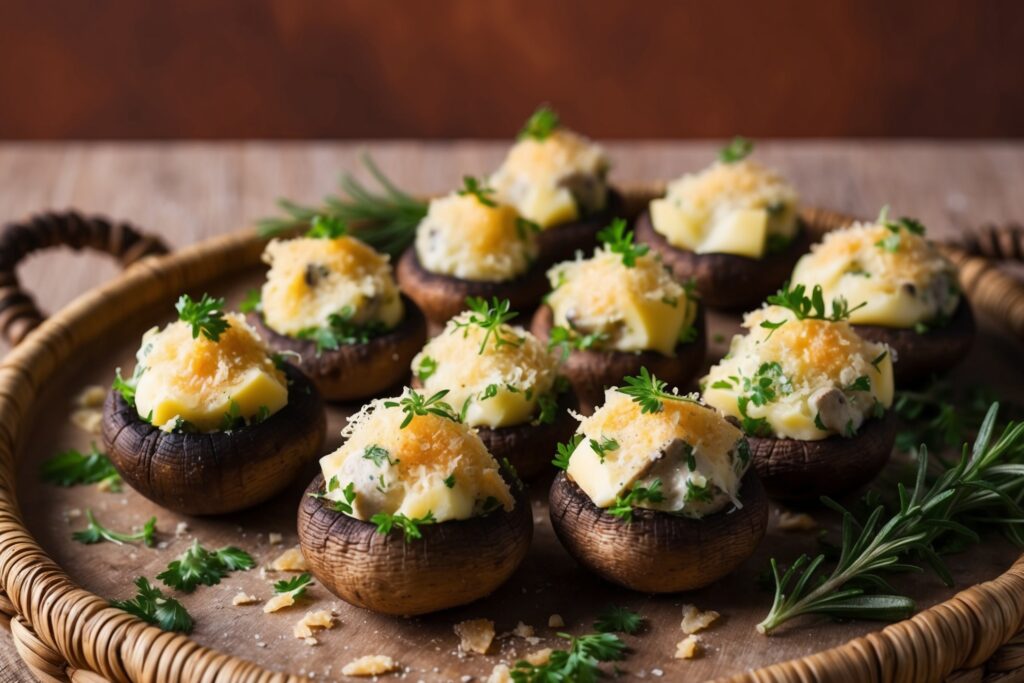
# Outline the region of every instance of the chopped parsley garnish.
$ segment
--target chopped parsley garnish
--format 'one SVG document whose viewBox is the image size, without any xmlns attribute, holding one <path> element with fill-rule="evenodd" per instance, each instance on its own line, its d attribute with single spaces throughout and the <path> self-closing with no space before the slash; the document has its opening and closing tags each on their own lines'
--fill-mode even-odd
<svg viewBox="0 0 1024 683">
<path fill-rule="evenodd" d="M 190 548 L 168 565 L 166 570 L 155 577 L 169 587 L 189 594 L 199 585 L 213 586 L 219 583 L 221 579 L 233 571 L 248 570 L 255 566 L 255 562 L 249 554 L 235 546 L 227 546 L 214 551 L 205 550 L 196 538 Z"/>
<path fill-rule="evenodd" d="M 307 237 L 325 239 L 336 239 L 345 236 L 348 231 L 347 225 L 345 221 L 337 216 L 323 215 L 315 215 L 310 222 L 310 227 L 306 234 Z"/>
<path fill-rule="evenodd" d="M 575 637 L 565 633 L 557 633 L 559 637 L 569 640 L 569 650 L 552 650 L 547 663 L 535 665 L 523 660 L 517 661 L 510 674 L 514 683 L 592 683 L 607 674 L 600 667 L 601 662 L 622 661 L 626 655 L 626 645 L 618 636 L 610 633 L 593 634 Z"/>
<path fill-rule="evenodd" d="M 686 502 L 711 502 L 713 498 L 713 490 L 712 485 L 709 481 L 702 485 L 695 484 L 690 478 L 686 482 L 686 492 L 684 498 Z"/>
<path fill-rule="evenodd" d="M 867 392 L 871 391 L 871 382 L 868 376 L 863 375 L 856 378 L 855 381 L 845 388 L 845 391 L 850 392 Z"/>
<path fill-rule="evenodd" d="M 375 466 L 380 467 L 386 463 L 390 465 L 398 462 L 397 460 L 392 461 L 388 450 L 376 444 L 374 444 L 367 447 L 364 451 L 362 457 L 373 462 Z"/>
<path fill-rule="evenodd" d="M 718 157 L 721 162 L 730 164 L 741 161 L 751 154 L 754 148 L 754 144 L 752 140 L 742 136 L 734 136 L 730 143 L 719 151 Z"/>
<path fill-rule="evenodd" d="M 496 193 L 494 189 L 486 185 L 486 181 L 481 181 L 470 175 L 463 176 L 463 187 L 456 192 L 460 196 L 474 196 L 480 204 L 489 207 L 497 207 L 497 202 L 490 196 Z"/>
<path fill-rule="evenodd" d="M 501 471 L 506 475 L 506 478 L 512 486 L 514 488 L 519 491 L 524 490 L 525 486 L 516 469 L 507 457 L 502 457 L 500 464 Z"/>
<path fill-rule="evenodd" d="M 339 512 L 347 514 L 352 514 L 353 510 L 352 504 L 355 500 L 357 495 L 354 489 L 354 482 L 349 482 L 342 491 L 344 500 L 340 501 L 327 498 L 326 494 L 337 489 L 340 485 L 336 476 L 332 476 L 328 483 L 324 492 L 317 492 L 306 494 L 313 498 L 319 500 L 327 500 L 329 505 L 335 512 Z"/>
<path fill-rule="evenodd" d="M 224 298 L 212 298 L 205 292 L 199 301 L 195 301 L 187 294 L 181 295 L 176 304 L 176 309 L 180 320 L 191 326 L 193 340 L 201 334 L 207 339 L 214 342 L 219 341 L 220 335 L 228 329 L 229 325 L 223 310 L 225 303 Z"/>
<path fill-rule="evenodd" d="M 637 634 L 643 626 L 645 619 L 638 613 L 623 607 L 613 605 L 609 605 L 600 612 L 593 626 L 596 631 L 603 633 L 617 632 L 633 635 Z"/>
<path fill-rule="evenodd" d="M 47 482 L 65 487 L 81 484 L 105 483 L 109 491 L 121 491 L 121 478 L 108 457 L 92 444 L 90 452 L 85 454 L 71 448 L 43 462 L 41 469 L 41 476 Z"/>
<path fill-rule="evenodd" d="M 741 429 L 749 435 L 764 436 L 771 431 L 767 419 L 751 417 L 748 412 L 748 405 L 761 407 L 776 400 L 781 395 L 786 395 L 792 391 L 791 381 L 785 375 L 780 364 L 774 361 L 761 363 L 753 377 L 731 377 L 727 380 L 719 380 L 712 384 L 712 388 L 740 389 L 744 394 L 737 398 L 737 405 L 741 418 Z"/>
<path fill-rule="evenodd" d="M 135 402 L 136 388 L 134 382 L 137 382 L 137 377 L 133 377 L 131 381 L 125 381 L 121 375 L 121 369 L 117 367 L 114 381 L 112 385 L 112 390 L 119 393 L 124 401 L 131 407 L 135 407 Z"/>
<path fill-rule="evenodd" d="M 122 533 L 111 530 L 102 525 L 95 517 L 91 509 L 86 509 L 86 515 L 88 524 L 86 528 L 72 534 L 73 540 L 86 544 L 95 544 L 105 541 L 120 545 L 141 540 L 146 547 L 153 547 L 156 528 L 156 517 L 149 518 L 138 532 L 130 533 Z"/>
<path fill-rule="evenodd" d="M 406 543 L 423 537 L 419 526 L 434 524 L 436 521 L 431 510 L 424 517 L 416 518 L 411 518 L 401 513 L 392 514 L 384 513 L 377 513 L 371 517 L 370 522 L 376 525 L 376 533 L 386 535 L 394 529 L 400 529 L 404 534 Z"/>
<path fill-rule="evenodd" d="M 648 371 L 646 367 L 642 367 L 639 376 L 624 377 L 624 381 L 627 386 L 617 388 L 617 392 L 630 396 L 634 402 L 640 405 L 641 413 L 657 413 L 663 409 L 663 401 L 667 400 L 696 403 L 695 399 L 666 391 L 667 383 L 660 380 Z"/>
<path fill-rule="evenodd" d="M 613 504 L 606 511 L 611 515 L 627 523 L 632 521 L 634 508 L 643 502 L 649 502 L 656 503 L 664 500 L 661 488 L 661 479 L 655 479 L 649 487 L 639 485 L 633 486 L 625 496 L 617 496 Z"/>
<path fill-rule="evenodd" d="M 541 228 L 539 224 L 533 221 L 527 219 L 520 216 L 516 218 L 515 225 L 517 231 L 517 235 L 520 240 L 526 241 L 531 234 L 536 234 L 540 232 Z"/>
<path fill-rule="evenodd" d="M 611 252 L 621 255 L 623 265 L 630 268 L 635 267 L 637 259 L 649 251 L 649 245 L 634 245 L 634 232 L 627 229 L 627 222 L 621 218 L 614 218 L 610 225 L 597 232 L 597 239 L 605 244 Z"/>
<path fill-rule="evenodd" d="M 499 386 L 496 384 L 489 384 L 481 394 L 478 400 L 483 401 L 494 397 L 498 394 Z"/>
<path fill-rule="evenodd" d="M 424 382 L 436 372 L 438 365 L 436 360 L 428 356 L 423 356 L 416 370 L 416 374 L 420 382 Z"/>
<path fill-rule="evenodd" d="M 229 399 L 229 409 L 222 417 L 220 431 L 227 432 L 239 428 L 244 427 L 246 423 L 244 418 L 241 417 L 239 404 L 234 399 Z"/>
<path fill-rule="evenodd" d="M 454 472 L 447 477 L 443 481 L 446 487 L 450 489 L 455 487 L 456 479 Z"/>
<path fill-rule="evenodd" d="M 551 108 L 547 105 L 542 105 L 531 115 L 518 135 L 518 139 L 531 138 L 540 141 L 544 140 L 550 136 L 561 124 L 558 114 Z"/>
<path fill-rule="evenodd" d="M 274 592 L 277 594 L 290 594 L 293 599 L 297 600 L 305 595 L 307 589 L 313 585 L 310 573 L 303 573 L 297 576 L 277 581 L 273 585 Z"/>
<path fill-rule="evenodd" d="M 559 404 L 557 395 L 553 393 L 542 394 L 537 397 L 537 405 L 539 409 L 537 417 L 533 421 L 533 425 L 550 424 L 554 423 L 557 417 Z"/>
<path fill-rule="evenodd" d="M 564 470 L 568 468 L 571 456 L 583 438 L 583 434 L 574 434 L 567 443 L 563 444 L 559 443 L 556 447 L 557 452 L 556 457 L 552 460 L 552 464 L 559 469 Z"/>
<path fill-rule="evenodd" d="M 398 401 L 389 400 L 384 402 L 384 407 L 399 407 L 407 414 L 400 426 L 402 430 L 409 425 L 415 416 L 424 416 L 431 414 L 457 422 L 461 422 L 460 415 L 447 403 L 442 400 L 450 391 L 442 390 L 427 398 L 415 391 L 410 389 L 407 394 Z"/>
<path fill-rule="evenodd" d="M 789 309 L 798 320 L 815 319 L 836 322 L 848 319 L 851 313 L 867 305 L 867 302 L 863 302 L 851 309 L 846 299 L 840 296 L 834 298 L 831 303 L 831 312 L 827 313 L 822 289 L 820 285 L 814 285 L 809 298 L 806 294 L 806 286 L 801 284 L 791 288 L 788 282 L 777 293 L 767 297 L 767 303 Z M 781 323 L 772 329 L 779 327 Z"/>
<path fill-rule="evenodd" d="M 239 310 L 244 313 L 259 311 L 262 309 L 261 294 L 261 289 L 251 289 L 247 291 L 245 296 L 238 306 Z"/>
<path fill-rule="evenodd" d="M 148 623 L 158 626 L 161 630 L 186 633 L 190 633 L 193 627 L 193 620 L 185 608 L 177 601 L 164 595 L 161 590 L 151 585 L 146 577 L 138 577 L 135 582 L 137 593 L 133 599 L 127 600 L 114 600 L 110 601 L 111 606 L 129 613 Z"/>
<path fill-rule="evenodd" d="M 608 453 L 618 450 L 620 446 L 615 439 L 604 436 L 600 442 L 594 439 L 589 439 L 589 444 L 590 446 L 598 456 L 600 462 L 603 464 Z"/>
<path fill-rule="evenodd" d="M 387 331 L 386 325 L 379 321 L 369 321 L 365 323 L 353 323 L 355 312 L 351 306 L 345 306 L 338 312 L 328 316 L 328 325 L 324 327 L 314 327 L 302 329 L 296 334 L 296 338 L 315 342 L 317 355 L 326 350 L 336 350 L 343 345 L 364 344 Z"/>
<path fill-rule="evenodd" d="M 463 329 L 465 336 L 470 326 L 476 326 L 485 332 L 478 353 L 483 355 L 489 342 L 493 337 L 495 350 L 507 345 L 518 346 L 523 343 L 523 339 L 513 334 L 503 336 L 502 326 L 517 316 L 516 312 L 510 310 L 510 303 L 508 299 L 500 299 L 493 297 L 489 305 L 485 298 L 470 297 L 465 301 L 470 313 L 466 320 L 452 319 L 452 323 L 456 329 Z"/>
<path fill-rule="evenodd" d="M 547 349 L 552 350 L 557 347 L 561 349 L 563 361 L 567 358 L 572 350 L 579 350 L 583 351 L 597 348 L 610 338 L 606 332 L 597 332 L 581 335 L 574 330 L 561 326 L 553 326 L 550 332 Z"/>
<path fill-rule="evenodd" d="M 892 253 L 898 252 L 901 245 L 901 231 L 906 231 L 918 235 L 923 235 L 925 231 L 923 224 L 918 220 L 907 217 L 902 217 L 894 221 L 888 219 L 888 204 L 881 209 L 877 222 L 887 228 L 890 234 L 875 243 L 875 246 Z"/>
</svg>

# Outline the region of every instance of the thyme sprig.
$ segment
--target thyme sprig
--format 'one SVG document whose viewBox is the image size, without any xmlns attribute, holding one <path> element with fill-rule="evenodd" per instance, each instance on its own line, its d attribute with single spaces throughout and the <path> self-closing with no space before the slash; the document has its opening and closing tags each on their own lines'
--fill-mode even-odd
<svg viewBox="0 0 1024 683">
<path fill-rule="evenodd" d="M 462 329 L 465 336 L 470 326 L 478 327 L 485 332 L 478 353 L 482 355 L 492 339 L 496 350 L 506 345 L 519 346 L 524 342 L 523 338 L 513 334 L 503 335 L 502 326 L 517 317 L 518 313 L 510 310 L 510 300 L 492 297 L 490 304 L 483 297 L 470 297 L 465 301 L 470 313 L 464 320 L 456 318 L 451 321 L 455 329 Z"/>
<path fill-rule="evenodd" d="M 694 403 L 698 403 L 694 398 L 666 391 L 668 385 L 650 373 L 646 367 L 642 367 L 638 376 L 627 377 L 623 380 L 627 386 L 618 388 L 617 392 L 630 396 L 634 402 L 640 405 L 642 413 L 656 413 L 661 411 L 664 406 L 663 402 L 667 400 Z"/>
<path fill-rule="evenodd" d="M 805 614 L 889 620 L 908 617 L 916 608 L 912 599 L 895 593 L 881 574 L 903 570 L 920 571 L 925 563 L 946 583 L 952 585 L 952 578 L 940 555 L 940 542 L 951 540 L 978 542 L 978 533 L 964 522 L 997 526 L 1018 546 L 1024 545 L 1024 423 L 1011 421 L 993 442 L 999 403 L 992 403 L 970 451 L 965 443 L 960 459 L 929 484 L 927 448 L 920 449 L 915 482 L 909 491 L 901 482 L 898 486 L 899 509 L 886 520 L 884 506 L 876 506 L 862 523 L 850 511 L 828 498 L 822 501 L 843 515 L 842 534 L 838 560 L 831 572 L 824 570 L 825 554 L 812 559 L 803 554 L 783 573 L 775 559 L 771 559 L 771 570 L 776 589 L 772 608 L 756 629 L 768 634 L 789 620 Z"/>
<path fill-rule="evenodd" d="M 347 226 L 348 233 L 380 251 L 396 257 L 413 241 L 417 227 L 427 213 L 428 203 L 415 198 L 396 187 L 382 172 L 368 154 L 363 154 L 361 161 L 379 187 L 376 191 L 369 188 L 348 173 L 342 174 L 339 183 L 341 192 L 340 196 L 327 196 L 320 207 L 307 206 L 282 198 L 277 203 L 286 216 L 275 218 L 267 218 L 258 222 L 258 230 L 261 236 L 272 237 L 291 230 L 309 227 L 316 216 L 337 218 Z"/>
</svg>

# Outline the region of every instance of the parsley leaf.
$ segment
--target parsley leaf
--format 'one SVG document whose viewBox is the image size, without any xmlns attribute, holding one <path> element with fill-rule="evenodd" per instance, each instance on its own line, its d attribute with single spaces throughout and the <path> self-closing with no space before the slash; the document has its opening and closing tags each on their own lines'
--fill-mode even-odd
<svg viewBox="0 0 1024 683">
<path fill-rule="evenodd" d="M 568 468 L 571 456 L 583 438 L 583 435 L 578 433 L 573 435 L 567 443 L 563 444 L 559 443 L 556 447 L 557 453 L 556 457 L 552 460 L 552 464 L 559 469 L 564 470 Z"/>
<path fill-rule="evenodd" d="M 606 674 L 600 667 L 601 662 L 621 661 L 625 658 L 626 645 L 618 636 L 610 633 L 593 634 L 575 637 L 565 633 L 558 633 L 559 637 L 569 640 L 569 650 L 554 650 L 545 664 L 535 665 L 523 660 L 517 661 L 510 673 L 512 680 L 516 683 L 592 683 Z"/>
<path fill-rule="evenodd" d="M 442 400 L 450 391 L 442 390 L 427 398 L 411 389 L 398 401 L 389 400 L 384 403 L 384 407 L 399 407 L 407 414 L 400 426 L 402 430 L 409 425 L 415 416 L 424 416 L 431 414 L 457 422 L 461 422 L 460 415 L 447 403 Z"/>
<path fill-rule="evenodd" d="M 436 360 L 428 356 L 424 356 L 421 360 L 416 370 L 416 374 L 420 382 L 424 382 L 436 372 L 438 365 Z"/>
<path fill-rule="evenodd" d="M 135 407 L 135 397 L 136 391 L 135 382 L 138 377 L 134 377 L 130 380 L 124 380 L 121 374 L 121 369 L 117 367 L 114 381 L 112 385 L 112 390 L 118 392 L 126 403 L 133 408 Z"/>
<path fill-rule="evenodd" d="M 560 118 L 554 110 L 545 104 L 540 106 L 530 117 L 526 122 L 519 134 L 517 139 L 531 138 L 540 141 L 544 140 L 548 137 L 557 129 L 561 126 Z"/>
<path fill-rule="evenodd" d="M 327 498 L 326 493 L 336 490 L 340 485 L 336 476 L 332 476 L 326 487 L 326 491 L 319 491 L 306 494 L 312 498 L 319 500 L 327 500 L 329 505 L 333 511 L 351 515 L 353 511 L 352 503 L 356 500 L 357 495 L 354 489 L 354 482 L 349 482 L 342 491 L 344 500 L 336 500 Z"/>
<path fill-rule="evenodd" d="M 923 224 L 918 220 L 907 217 L 902 217 L 894 221 L 888 219 L 888 205 L 885 205 L 880 212 L 877 222 L 887 228 L 890 234 L 875 243 L 875 246 L 892 253 L 898 252 L 901 245 L 901 230 L 918 235 L 923 235 L 925 231 Z"/>
<path fill-rule="evenodd" d="M 315 215 L 310 222 L 310 227 L 306 234 L 307 237 L 325 239 L 336 239 L 345 236 L 348 231 L 347 225 L 345 221 L 337 216 L 323 215 Z"/>
<path fill-rule="evenodd" d="M 617 496 L 612 506 L 606 509 L 609 514 L 627 523 L 631 522 L 633 518 L 633 508 L 646 501 L 656 503 L 665 500 L 662 493 L 660 479 L 655 479 L 648 488 L 639 484 L 635 486 L 624 496 Z"/>
<path fill-rule="evenodd" d="M 222 578 L 232 571 L 247 570 L 256 565 L 253 558 L 247 553 L 233 546 L 228 546 L 212 552 L 203 548 L 196 538 L 190 548 L 168 565 L 166 570 L 155 577 L 166 585 L 182 592 L 191 593 L 199 584 L 210 586 L 218 584 Z"/>
<path fill-rule="evenodd" d="M 563 361 L 568 358 L 572 350 L 585 351 L 600 347 L 610 336 L 602 331 L 581 335 L 575 331 L 562 326 L 553 326 L 550 332 L 547 349 L 552 350 L 557 347 L 561 349 Z"/>
<path fill-rule="evenodd" d="M 177 601 L 164 595 L 161 590 L 151 585 L 146 577 L 138 577 L 135 582 L 137 593 L 134 599 L 126 600 L 114 600 L 110 601 L 111 606 L 127 612 L 165 631 L 191 633 L 193 626 L 193 620 L 185 608 Z"/>
<path fill-rule="evenodd" d="M 423 525 L 435 524 L 436 520 L 433 515 L 432 511 L 428 511 L 422 518 L 411 518 L 401 513 L 392 514 L 384 513 L 377 513 L 371 517 L 370 522 L 377 526 L 376 532 L 385 536 L 396 528 L 403 531 L 407 543 L 414 539 L 422 539 L 422 533 L 419 527 Z"/>
<path fill-rule="evenodd" d="M 595 630 L 602 633 L 617 632 L 635 635 L 643 626 L 645 619 L 641 615 L 626 608 L 614 605 L 608 605 L 598 616 L 593 625 Z"/>
<path fill-rule="evenodd" d="M 238 307 L 241 312 L 246 313 L 262 310 L 261 293 L 261 289 L 251 289 L 247 291 L 245 296 Z"/>
<path fill-rule="evenodd" d="M 67 450 L 47 460 L 42 464 L 41 473 L 43 480 L 64 487 L 80 484 L 89 484 L 107 481 L 109 491 L 121 491 L 121 478 L 108 457 L 92 444 L 89 454 L 84 454 L 74 449 Z"/>
<path fill-rule="evenodd" d="M 718 157 L 721 162 L 729 164 L 738 162 L 744 159 L 752 153 L 754 146 L 753 141 L 742 136 L 735 136 L 728 145 L 722 148 L 719 152 Z"/>
<path fill-rule="evenodd" d="M 600 443 L 594 439 L 589 439 L 589 444 L 590 446 L 598 456 L 600 462 L 603 464 L 608 453 L 618 450 L 620 446 L 615 439 L 607 437 L 603 437 Z"/>
<path fill-rule="evenodd" d="M 229 323 L 225 318 L 223 309 L 226 301 L 222 298 L 212 298 L 205 292 L 199 301 L 194 301 L 188 294 L 182 294 L 175 305 L 180 320 L 190 325 L 192 329 L 192 338 L 196 338 L 202 333 L 205 338 L 214 342 L 219 341 L 220 335 L 228 329 Z"/>
<path fill-rule="evenodd" d="M 463 176 L 463 187 L 456 192 L 460 196 L 474 196 L 480 204 L 489 207 L 497 207 L 497 202 L 490 196 L 496 193 L 494 189 L 486 185 L 486 181 L 481 181 L 470 175 Z"/>
<path fill-rule="evenodd" d="M 307 589 L 313 585 L 310 573 L 303 573 L 294 577 L 277 581 L 273 585 L 274 593 L 279 594 L 290 593 L 292 598 L 297 600 L 305 595 Z"/>
<path fill-rule="evenodd" d="M 623 381 L 627 386 L 617 388 L 617 392 L 630 396 L 634 402 L 640 405 L 642 413 L 657 413 L 663 409 L 663 401 L 668 400 L 696 403 L 694 399 L 666 391 L 667 383 L 660 380 L 648 371 L 646 367 L 642 367 L 639 376 L 625 377 Z"/>
<path fill-rule="evenodd" d="M 138 532 L 132 533 L 119 533 L 104 527 L 95 517 L 91 509 L 86 509 L 86 515 L 88 524 L 86 528 L 72 534 L 73 540 L 86 544 L 95 544 L 105 541 L 120 545 L 137 541 L 141 541 L 148 547 L 154 547 L 156 517 L 149 518 Z"/>
<path fill-rule="evenodd" d="M 649 245 L 634 245 L 634 232 L 627 229 L 627 222 L 621 218 L 614 218 L 610 225 L 597 232 L 597 239 L 605 244 L 610 251 L 621 255 L 623 265 L 630 268 L 635 267 L 637 259 L 649 251 Z"/>
<path fill-rule="evenodd" d="M 316 351 L 318 355 L 325 350 L 336 350 L 343 345 L 364 344 L 386 332 L 386 327 L 381 321 L 370 321 L 366 323 L 357 323 L 352 320 L 355 314 L 354 309 L 350 306 L 346 306 L 337 312 L 328 316 L 328 323 L 326 327 L 318 327 L 304 328 L 295 334 L 298 339 L 312 340 L 316 346 Z"/>
<path fill-rule="evenodd" d="M 519 314 L 510 310 L 510 300 L 493 297 L 489 305 L 485 298 L 469 297 L 465 302 L 471 314 L 464 320 L 455 319 L 451 321 L 455 329 L 463 329 L 465 334 L 470 326 L 476 326 L 485 332 L 478 353 L 482 355 L 485 351 L 489 341 L 494 338 L 494 348 L 498 349 L 506 345 L 519 346 L 523 343 L 523 339 L 509 332 L 509 336 L 502 336 L 506 331 L 501 327 Z"/>
<path fill-rule="evenodd" d="M 815 319 L 836 322 L 848 319 L 851 313 L 867 305 L 865 301 L 851 309 L 846 299 L 840 296 L 833 299 L 831 303 L 831 313 L 827 313 L 822 289 L 820 285 L 814 285 L 809 298 L 806 294 L 806 286 L 801 284 L 791 288 L 788 282 L 775 294 L 768 296 L 766 300 L 768 304 L 780 306 L 789 309 L 798 320 Z M 770 325 L 760 325 L 774 330 L 780 327 L 781 323 Z"/>
</svg>

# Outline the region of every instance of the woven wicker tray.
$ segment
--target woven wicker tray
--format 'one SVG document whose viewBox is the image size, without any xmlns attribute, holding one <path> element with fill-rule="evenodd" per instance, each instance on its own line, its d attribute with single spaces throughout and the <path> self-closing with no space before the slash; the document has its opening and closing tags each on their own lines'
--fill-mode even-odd
<svg viewBox="0 0 1024 683">
<path fill-rule="evenodd" d="M 265 616 L 259 607 L 232 607 L 231 598 L 240 589 L 266 599 L 271 587 L 258 571 L 233 574 L 221 584 L 181 598 L 197 621 L 191 637 L 161 632 L 108 605 L 108 599 L 129 596 L 135 576 L 153 577 L 196 536 L 206 545 L 239 544 L 264 564 L 294 543 L 297 501 L 315 466 L 286 493 L 253 511 L 216 519 L 188 519 L 155 506 L 134 492 L 103 493 L 90 486 L 60 489 L 39 481 L 38 462 L 67 447 L 85 448 L 94 438 L 70 424 L 71 398 L 86 384 L 109 384 L 114 366 L 129 366 L 141 332 L 166 318 L 181 291 L 221 293 L 234 303 L 263 277 L 258 264 L 262 243 L 250 229 L 161 257 L 162 245 L 127 226 L 65 215 L 44 217 L 9 229 L 0 237 L 0 330 L 17 343 L 0 368 L 0 613 L 8 615 L 18 652 L 41 681 L 153 681 L 337 679 L 344 663 L 364 654 L 389 654 L 407 668 L 404 680 L 458 680 L 467 675 L 483 680 L 495 664 L 559 642 L 546 622 L 553 612 L 562 615 L 570 632 L 587 632 L 597 612 L 610 602 L 636 609 L 649 619 L 648 629 L 627 641 L 634 651 L 621 668 L 630 675 L 688 681 L 724 677 L 758 681 L 861 680 L 1024 680 L 1024 556 L 997 536 L 949 560 L 960 593 L 927 574 L 897 581 L 923 608 L 915 618 L 887 627 L 867 622 L 802 621 L 768 639 L 753 632 L 771 602 L 756 580 L 771 555 L 786 559 L 816 548 L 813 534 L 783 533 L 774 522 L 758 553 L 736 573 L 714 586 L 692 594 L 654 597 L 630 593 L 604 583 L 580 570 L 560 547 L 547 522 L 544 484 L 534 487 L 535 540 L 525 565 L 495 595 L 467 607 L 416 619 L 382 617 L 348 606 L 316 586 L 307 605 Z M 975 235 L 948 252 L 960 263 L 964 287 L 981 316 L 982 330 L 974 353 L 955 376 L 996 386 L 1008 398 L 1023 400 L 1019 341 L 1024 339 L 1024 288 L 992 265 L 992 259 L 1020 257 L 1023 241 L 1017 233 L 994 230 Z M 107 251 L 131 266 L 115 281 L 85 294 L 45 322 L 19 286 L 13 269 L 24 256 L 38 249 L 61 244 Z M 154 549 L 72 543 L 69 533 L 85 523 L 68 513 L 88 507 L 114 528 L 127 528 L 155 514 L 165 547 Z M 453 623 L 475 617 L 492 618 L 502 633 L 521 621 L 536 628 L 539 644 L 515 637 L 500 638 L 488 656 L 459 657 Z M 724 618 L 706 634 L 707 654 L 701 660 L 673 660 L 683 602 L 722 612 Z M 340 624 L 312 648 L 292 636 L 292 625 L 311 608 L 336 610 Z M 850 220 L 826 211 L 808 211 L 805 218 L 819 232 Z M 355 406 L 331 407 L 328 449 L 339 443 L 338 429 Z M 727 337 L 738 328 L 736 318 L 711 315 L 709 335 Z M 648 190 L 627 193 L 633 210 L 652 196 Z M 725 352 L 725 341 L 711 341 L 711 356 Z M 283 534 L 284 545 L 269 545 L 270 532 Z M 181 520 L 190 526 L 182 538 L 173 532 Z"/>
</svg>

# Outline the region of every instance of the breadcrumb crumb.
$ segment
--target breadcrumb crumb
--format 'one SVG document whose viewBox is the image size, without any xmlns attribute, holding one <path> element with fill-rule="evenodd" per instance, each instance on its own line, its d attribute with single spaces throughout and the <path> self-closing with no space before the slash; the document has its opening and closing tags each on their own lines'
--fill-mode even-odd
<svg viewBox="0 0 1024 683">
<path fill-rule="evenodd" d="M 476 619 L 460 622 L 454 626 L 454 632 L 460 639 L 459 647 L 466 652 L 475 652 L 479 654 L 486 654 L 495 638 L 494 621 L 487 619 Z"/>
<path fill-rule="evenodd" d="M 383 655 L 366 655 L 355 660 L 345 665 L 342 670 L 342 675 L 353 676 L 374 676 L 395 671 L 399 666 L 391 657 Z"/>
</svg>

